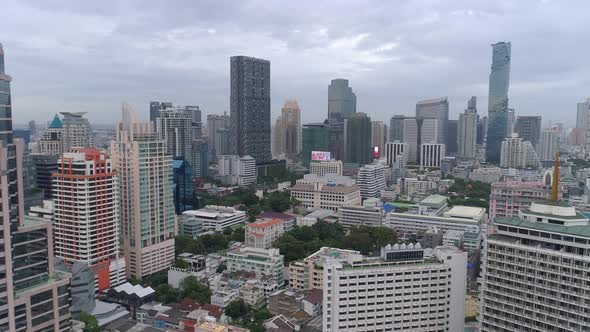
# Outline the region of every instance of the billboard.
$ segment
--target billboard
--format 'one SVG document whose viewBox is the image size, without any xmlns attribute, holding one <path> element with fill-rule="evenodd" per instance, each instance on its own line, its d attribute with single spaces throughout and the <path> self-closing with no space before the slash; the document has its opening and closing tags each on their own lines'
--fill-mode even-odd
<svg viewBox="0 0 590 332">
<path fill-rule="evenodd" d="M 379 156 L 379 147 L 377 146 L 375 146 L 373 152 L 373 156 L 374 158 L 378 158 Z"/>
<path fill-rule="evenodd" d="M 331 153 L 327 151 L 312 151 L 311 154 L 311 160 L 316 161 L 330 161 L 331 159 Z"/>
</svg>

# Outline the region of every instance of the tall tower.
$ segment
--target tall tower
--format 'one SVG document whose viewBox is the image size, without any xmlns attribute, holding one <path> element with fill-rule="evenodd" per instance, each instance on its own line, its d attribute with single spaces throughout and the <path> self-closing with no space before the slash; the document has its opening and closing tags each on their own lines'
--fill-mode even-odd
<svg viewBox="0 0 590 332">
<path fill-rule="evenodd" d="M 301 150 L 301 111 L 296 100 L 287 100 L 284 105 L 281 111 L 281 125 L 282 133 L 284 138 L 283 143 L 284 144 L 283 149 L 284 153 L 291 157 L 298 156 Z"/>
<path fill-rule="evenodd" d="M 116 141 L 111 142 L 111 156 L 115 170 L 120 176 L 119 186 L 120 190 L 121 228 L 122 243 L 127 265 L 127 277 L 141 278 L 170 267 L 174 259 L 175 213 L 173 199 L 173 185 L 172 156 L 166 153 L 166 144 L 153 129 L 151 123 L 141 123 L 137 122 L 135 113 L 128 104 L 123 104 L 123 121 L 117 125 Z"/>
<path fill-rule="evenodd" d="M 475 158 L 477 149 L 476 150 L 477 131 L 479 118 L 476 107 L 476 97 L 472 97 L 468 103 L 468 107 L 463 114 L 460 114 L 457 133 L 458 151 L 459 157 L 468 159 Z"/>
<path fill-rule="evenodd" d="M 198 120 L 200 123 L 200 110 L 195 106 L 187 106 L 185 107 L 168 107 L 164 110 L 160 110 L 158 116 L 155 120 L 155 126 L 161 140 L 166 142 L 166 152 L 174 157 L 183 157 L 190 165 L 194 167 L 192 151 L 192 140 L 198 138 L 193 135 L 198 133 L 200 128 L 194 128 L 193 124 L 198 122 L 193 121 L 194 113 L 198 113 Z M 191 108 L 196 107 L 196 110 Z"/>
<path fill-rule="evenodd" d="M 427 143 L 440 143 L 444 144 L 447 142 L 447 138 L 449 115 L 449 105 L 447 97 L 433 99 L 420 101 L 416 105 L 416 118 L 432 118 L 437 120 L 437 132 L 436 141 Z"/>
<path fill-rule="evenodd" d="M 372 162 L 373 158 L 373 151 L 371 147 L 371 118 L 364 113 L 357 113 L 351 118 L 345 120 L 344 133 L 345 161 L 351 163 L 357 163 L 361 165 L 364 165 Z"/>
<path fill-rule="evenodd" d="M 352 89 L 349 85 L 349 81 L 345 79 L 333 79 L 328 88 L 328 119 L 333 119 L 341 121 L 351 117 L 356 113 L 356 96 Z"/>
<path fill-rule="evenodd" d="M 255 159 L 257 163 L 268 162 L 271 158 L 270 89 L 270 62 L 266 60 L 243 56 L 234 56 L 230 58 L 231 68 L 230 110 L 231 124 L 230 132 L 231 140 L 230 148 L 232 154 L 242 156 L 249 155 Z"/>
<path fill-rule="evenodd" d="M 514 131 L 521 137 L 526 141 L 530 141 L 535 149 L 539 148 L 541 128 L 541 123 L 542 119 L 541 116 L 518 116 L 516 122 Z"/>
<path fill-rule="evenodd" d="M 65 264 L 72 265 L 78 262 L 86 263 L 95 273 L 96 289 L 100 291 L 113 287 L 125 282 L 125 262 L 123 258 L 119 259 L 119 204 L 117 176 L 113 169 L 111 161 L 107 154 L 94 148 L 73 148 L 60 158 L 58 171 L 54 176 L 53 194 L 54 198 L 54 217 L 53 224 L 54 228 L 55 256 L 62 259 Z"/>
<path fill-rule="evenodd" d="M 230 117 L 224 113 L 223 115 L 213 114 L 207 115 L 207 119 L 208 147 L 212 157 L 215 158 L 219 155 L 226 154 L 228 153 L 229 144 L 227 137 L 223 136 L 229 132 L 230 126 Z M 218 135 L 222 135 L 223 142 L 219 143 L 218 144 L 217 140 Z"/>
<path fill-rule="evenodd" d="M 488 126 L 486 146 L 486 160 L 495 163 L 499 162 L 502 142 L 509 134 L 509 127 L 508 92 L 509 88 L 510 74 L 511 42 L 500 42 L 492 45 L 493 50 L 491 70 L 489 78 L 488 117 Z"/>
</svg>

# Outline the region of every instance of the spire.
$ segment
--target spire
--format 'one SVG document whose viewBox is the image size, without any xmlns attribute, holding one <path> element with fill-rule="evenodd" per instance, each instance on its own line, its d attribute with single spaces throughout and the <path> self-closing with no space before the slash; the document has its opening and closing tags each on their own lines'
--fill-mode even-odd
<svg viewBox="0 0 590 332">
<path fill-rule="evenodd" d="M 559 151 L 556 151 L 553 174 L 552 188 L 551 193 L 550 200 L 555 202 L 558 201 L 558 197 L 559 177 Z"/>
</svg>

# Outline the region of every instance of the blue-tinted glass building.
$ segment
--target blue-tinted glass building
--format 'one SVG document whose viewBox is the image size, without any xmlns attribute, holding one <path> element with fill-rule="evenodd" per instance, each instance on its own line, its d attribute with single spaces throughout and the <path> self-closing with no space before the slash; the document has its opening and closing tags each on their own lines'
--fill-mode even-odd
<svg viewBox="0 0 590 332">
<path fill-rule="evenodd" d="M 173 159 L 173 186 L 175 213 L 180 214 L 184 211 L 192 209 L 193 187 L 192 182 L 193 170 L 189 163 L 181 157 Z"/>
<path fill-rule="evenodd" d="M 500 159 L 500 154 L 502 141 L 508 134 L 508 96 L 510 73 L 511 42 L 500 42 L 492 45 L 493 51 L 491 70 L 489 80 L 488 119 L 488 126 L 486 144 L 486 161 L 494 163 L 498 163 Z"/>
</svg>

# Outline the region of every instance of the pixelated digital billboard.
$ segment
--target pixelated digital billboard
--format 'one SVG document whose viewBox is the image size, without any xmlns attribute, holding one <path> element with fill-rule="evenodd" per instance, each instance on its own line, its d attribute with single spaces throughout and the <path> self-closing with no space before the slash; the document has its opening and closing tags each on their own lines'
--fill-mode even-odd
<svg viewBox="0 0 590 332">
<path fill-rule="evenodd" d="M 379 156 L 379 148 L 380 147 L 376 146 L 374 148 L 373 154 L 374 158 L 378 158 Z"/>
<path fill-rule="evenodd" d="M 311 154 L 311 160 L 316 161 L 327 161 L 331 160 L 331 153 L 327 151 L 312 151 Z"/>
</svg>

